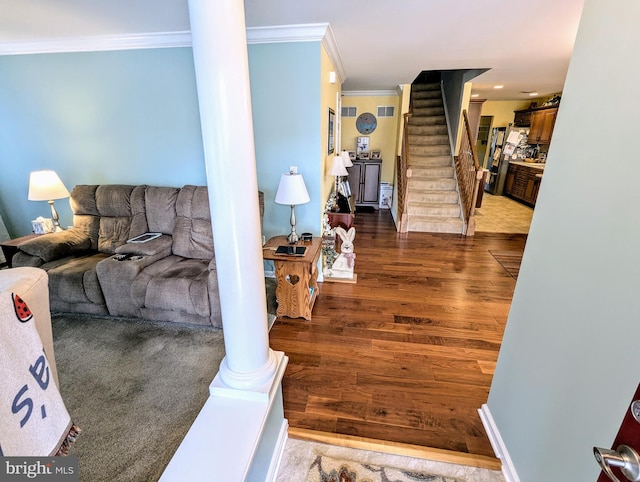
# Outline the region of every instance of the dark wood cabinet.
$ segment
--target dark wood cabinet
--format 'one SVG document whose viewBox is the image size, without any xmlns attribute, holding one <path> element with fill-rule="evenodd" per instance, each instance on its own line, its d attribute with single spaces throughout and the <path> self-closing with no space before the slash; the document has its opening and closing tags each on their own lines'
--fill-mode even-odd
<svg viewBox="0 0 640 482">
<path fill-rule="evenodd" d="M 551 140 L 557 114 L 558 106 L 553 106 L 533 108 L 518 111 L 514 111 L 514 126 L 519 127 L 530 127 L 528 139 L 528 144 L 549 144 Z"/>
<path fill-rule="evenodd" d="M 514 125 L 517 127 L 529 127 L 531 124 L 531 115 L 532 111 L 529 109 L 524 110 L 514 111 L 515 116 L 514 117 Z"/>
<path fill-rule="evenodd" d="M 377 207 L 379 200 L 379 188 L 381 172 L 381 161 L 375 160 L 357 160 L 353 162 L 353 166 L 348 168 L 349 175 L 348 179 L 354 203 L 356 206 L 363 205 L 369 205 Z"/>
<path fill-rule="evenodd" d="M 505 194 L 511 197 L 521 201 L 533 207 L 536 203 L 539 187 L 541 180 L 542 169 L 515 164 L 510 163 L 506 176 L 505 187 Z"/>
<path fill-rule="evenodd" d="M 549 144 L 552 136 L 558 109 L 557 106 L 532 111 L 531 120 L 531 124 L 528 139 L 528 144 Z"/>
</svg>

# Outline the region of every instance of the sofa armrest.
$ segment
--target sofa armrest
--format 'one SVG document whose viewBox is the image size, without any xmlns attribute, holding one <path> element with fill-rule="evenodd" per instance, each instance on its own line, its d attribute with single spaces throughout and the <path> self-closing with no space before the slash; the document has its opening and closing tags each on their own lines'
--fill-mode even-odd
<svg viewBox="0 0 640 482">
<path fill-rule="evenodd" d="M 39 259 L 46 263 L 58 259 L 89 251 L 91 246 L 91 240 L 85 232 L 78 228 L 71 228 L 71 229 L 53 233 L 42 235 L 24 242 L 18 246 L 19 252 Z"/>
<path fill-rule="evenodd" d="M 127 243 L 117 247 L 115 251 L 118 254 L 126 254 L 140 256 L 154 256 L 168 250 L 170 255 L 172 243 L 172 237 L 169 235 L 163 235 L 159 237 L 143 243 Z"/>
</svg>

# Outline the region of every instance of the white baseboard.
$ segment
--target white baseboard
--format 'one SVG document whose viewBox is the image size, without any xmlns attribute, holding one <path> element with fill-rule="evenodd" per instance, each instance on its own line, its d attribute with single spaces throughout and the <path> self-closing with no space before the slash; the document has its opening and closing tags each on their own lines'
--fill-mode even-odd
<svg viewBox="0 0 640 482">
<path fill-rule="evenodd" d="M 284 419 L 282 423 L 278 438 L 269 469 L 268 473 L 265 479 L 265 482 L 274 482 L 276 481 L 279 469 L 283 456 L 288 436 L 288 420 Z"/>
<path fill-rule="evenodd" d="M 500 433 L 487 404 L 483 404 L 481 408 L 478 411 L 482 422 L 496 456 L 502 461 L 502 473 L 505 478 L 506 482 L 521 482 Z"/>
</svg>

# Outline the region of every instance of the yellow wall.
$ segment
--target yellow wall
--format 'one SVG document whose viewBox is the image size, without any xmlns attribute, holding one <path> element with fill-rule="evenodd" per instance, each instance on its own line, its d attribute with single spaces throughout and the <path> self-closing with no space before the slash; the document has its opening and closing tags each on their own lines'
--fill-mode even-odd
<svg viewBox="0 0 640 482">
<path fill-rule="evenodd" d="M 464 121 L 463 110 L 469 111 L 469 106 L 471 98 L 472 83 L 467 81 L 464 85 L 463 94 L 460 108 L 459 119 L 459 124 L 457 133 L 457 137 L 455 145 L 455 156 L 459 152 L 463 131 Z"/>
<path fill-rule="evenodd" d="M 334 184 L 335 178 L 329 174 L 335 152 L 332 154 L 328 154 L 328 129 L 329 107 L 335 112 L 334 135 L 334 149 L 338 148 L 340 144 L 338 126 L 340 113 L 337 105 L 339 101 L 341 93 L 341 80 L 331 60 L 324 47 L 325 46 L 321 46 L 321 67 L 320 71 L 321 79 L 320 83 L 321 87 L 321 140 L 322 138 L 320 157 L 322 161 L 320 164 L 321 193 L 321 217 L 324 212 L 326 202 L 330 195 Z M 334 84 L 330 83 L 330 72 L 336 72 L 336 81 Z"/>
<path fill-rule="evenodd" d="M 526 99 L 527 100 L 503 101 L 484 101 L 481 114 L 483 116 L 493 116 L 492 127 L 505 127 L 514 122 L 514 111 L 528 109 L 532 102 L 536 102 L 537 106 L 541 106 L 547 101 L 557 95 L 562 95 L 560 94 L 555 94 L 543 97 Z"/>
<path fill-rule="evenodd" d="M 532 101 L 530 100 L 525 100 L 523 101 L 485 101 L 483 104 L 481 114 L 483 116 L 493 116 L 492 127 L 505 127 L 514 122 L 514 111 L 528 108 Z"/>
<path fill-rule="evenodd" d="M 342 96 L 342 107 L 357 107 L 357 114 L 356 118 L 342 118 L 342 148 L 351 151 L 356 151 L 357 137 L 362 136 L 356 129 L 356 120 L 359 115 L 366 112 L 374 114 L 377 119 L 377 126 L 373 133 L 369 135 L 370 139 L 370 150 L 380 150 L 382 159 L 381 182 L 394 183 L 394 171 L 398 131 L 397 126 L 397 117 L 401 115 L 398 95 L 387 95 L 383 96 Z M 377 117 L 377 106 L 395 106 L 394 117 Z"/>
</svg>

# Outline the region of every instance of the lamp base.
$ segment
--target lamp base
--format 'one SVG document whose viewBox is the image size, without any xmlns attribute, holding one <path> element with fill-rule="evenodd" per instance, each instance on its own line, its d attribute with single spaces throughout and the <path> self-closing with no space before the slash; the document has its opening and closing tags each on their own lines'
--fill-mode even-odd
<svg viewBox="0 0 640 482">
<path fill-rule="evenodd" d="M 54 200 L 49 200 L 48 202 L 51 208 L 52 220 L 54 228 L 53 232 L 60 232 L 64 230 L 60 225 L 59 220 L 59 216 L 54 204 Z"/>
<path fill-rule="evenodd" d="M 299 236 L 297 235 L 295 227 L 296 227 L 295 206 L 291 205 L 290 223 L 291 227 L 291 231 L 288 237 L 289 244 L 295 244 L 299 241 Z"/>
</svg>

